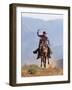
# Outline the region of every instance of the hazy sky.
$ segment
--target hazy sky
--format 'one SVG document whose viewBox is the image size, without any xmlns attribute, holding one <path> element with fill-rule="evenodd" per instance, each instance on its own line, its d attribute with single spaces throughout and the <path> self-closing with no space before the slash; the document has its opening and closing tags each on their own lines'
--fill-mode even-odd
<svg viewBox="0 0 72 90">
<path fill-rule="evenodd" d="M 28 14 L 24 13 L 22 14 L 21 23 L 22 21 L 21 28 L 21 59 L 22 65 L 25 64 L 34 63 L 38 63 L 38 60 L 37 62 L 36 57 L 38 56 L 33 54 L 33 50 L 37 49 L 38 47 L 39 41 L 39 37 L 37 35 L 37 30 L 40 29 L 40 33 L 41 35 L 43 31 L 46 31 L 47 33 L 47 37 L 49 38 L 51 46 L 53 52 L 53 56 L 57 59 L 62 59 L 63 53 L 62 49 L 63 51 L 63 15 L 59 15 L 47 14 L 30 14 L 32 13 Z"/>
<path fill-rule="evenodd" d="M 45 13 L 47 14 L 43 13 L 44 14 L 39 13 L 41 14 L 37 13 L 39 14 L 35 13 L 37 14 L 33 13 L 22 13 L 22 17 L 27 17 L 37 19 L 45 20 L 46 21 L 51 20 L 62 19 L 63 17 L 63 15 L 57 14 L 53 14 L 47 13 L 49 14 Z"/>
</svg>

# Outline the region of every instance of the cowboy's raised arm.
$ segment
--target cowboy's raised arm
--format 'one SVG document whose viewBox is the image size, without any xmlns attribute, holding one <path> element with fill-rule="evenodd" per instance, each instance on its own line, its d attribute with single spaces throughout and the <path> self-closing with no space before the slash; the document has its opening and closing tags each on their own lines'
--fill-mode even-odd
<svg viewBox="0 0 72 90">
<path fill-rule="evenodd" d="M 37 36 L 40 37 L 42 37 L 42 35 L 39 35 L 39 29 L 37 32 Z"/>
</svg>

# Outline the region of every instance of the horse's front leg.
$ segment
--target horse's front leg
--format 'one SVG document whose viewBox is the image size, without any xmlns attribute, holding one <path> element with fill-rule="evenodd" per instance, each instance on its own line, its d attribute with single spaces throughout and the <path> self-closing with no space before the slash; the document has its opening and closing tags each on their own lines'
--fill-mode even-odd
<svg viewBox="0 0 72 90">
<path fill-rule="evenodd" d="M 41 59 L 41 69 L 42 67 L 42 57 Z"/>
<path fill-rule="evenodd" d="M 46 56 L 45 58 L 45 69 L 46 67 Z"/>
<path fill-rule="evenodd" d="M 47 58 L 48 60 L 48 65 L 49 63 L 49 58 Z"/>
<path fill-rule="evenodd" d="M 46 56 L 44 59 L 44 68 L 46 68 Z"/>
</svg>

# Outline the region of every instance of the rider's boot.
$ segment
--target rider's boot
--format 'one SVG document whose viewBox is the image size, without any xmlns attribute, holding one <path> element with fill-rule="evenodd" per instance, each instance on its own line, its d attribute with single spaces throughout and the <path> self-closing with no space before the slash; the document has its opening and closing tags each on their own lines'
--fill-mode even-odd
<svg viewBox="0 0 72 90">
<path fill-rule="evenodd" d="M 35 51 L 32 52 L 35 54 L 37 54 L 38 50 L 37 48 Z"/>
</svg>

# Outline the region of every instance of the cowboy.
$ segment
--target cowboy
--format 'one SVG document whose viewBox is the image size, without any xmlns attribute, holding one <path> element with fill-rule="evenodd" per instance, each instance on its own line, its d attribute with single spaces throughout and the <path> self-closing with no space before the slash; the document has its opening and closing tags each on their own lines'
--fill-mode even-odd
<svg viewBox="0 0 72 90">
<path fill-rule="evenodd" d="M 39 34 L 39 29 L 37 32 L 37 36 L 40 37 L 39 45 L 39 49 L 38 47 L 35 51 L 33 51 L 34 54 L 38 52 L 37 60 L 38 59 L 40 58 L 40 46 L 43 42 L 46 46 L 47 45 L 49 52 L 50 50 L 50 49 L 48 45 L 50 44 L 48 38 L 46 34 L 47 34 L 44 30 L 42 35 Z M 49 56 L 50 58 L 50 53 Z"/>
</svg>

